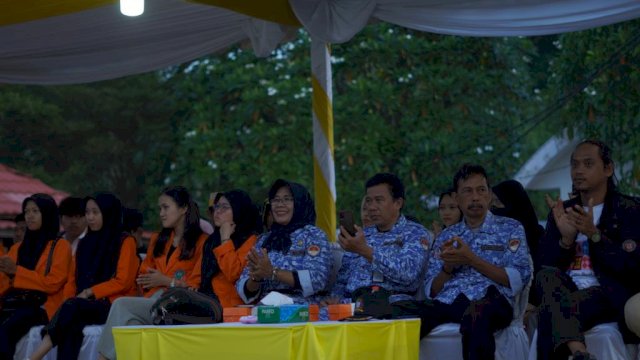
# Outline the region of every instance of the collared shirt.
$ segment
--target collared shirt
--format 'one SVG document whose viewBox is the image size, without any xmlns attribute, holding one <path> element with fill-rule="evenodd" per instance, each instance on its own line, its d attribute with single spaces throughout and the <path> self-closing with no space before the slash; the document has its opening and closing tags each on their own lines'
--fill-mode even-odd
<svg viewBox="0 0 640 360">
<path fill-rule="evenodd" d="M 237 292 L 245 303 L 251 303 L 258 298 L 266 295 L 271 291 L 283 291 L 297 303 L 304 303 L 317 302 L 321 299 L 316 299 L 313 295 L 326 288 L 332 263 L 332 255 L 326 234 L 320 229 L 310 224 L 291 233 L 292 245 L 286 254 L 276 251 L 270 251 L 268 255 L 273 267 L 283 270 L 297 271 L 302 290 L 293 288 L 281 282 L 266 280 L 261 283 L 260 291 L 255 296 L 247 297 L 244 290 L 245 283 L 249 280 L 249 270 L 246 266 L 236 284 Z M 256 250 L 261 251 L 262 245 L 270 233 L 265 233 L 260 236 L 255 246 Z"/>
<path fill-rule="evenodd" d="M 88 230 L 87 226 L 84 231 L 75 239 L 69 239 L 66 232 L 63 234 L 63 238 L 68 241 L 69 241 L 72 251 L 72 255 L 75 255 L 78 245 L 82 239 L 86 236 Z"/>
<path fill-rule="evenodd" d="M 448 304 L 452 303 L 459 294 L 463 294 L 471 301 L 480 299 L 484 297 L 489 286 L 495 286 L 499 291 L 513 306 L 515 298 L 529 282 L 531 278 L 532 270 L 529 251 L 523 226 L 517 220 L 494 215 L 488 212 L 482 225 L 476 229 L 472 229 L 463 221 L 444 229 L 435 242 L 430 258 L 426 278 L 425 295 L 431 299 L 431 284 L 442 268 L 443 262 L 440 257 L 440 249 L 443 243 L 455 236 L 459 237 L 470 247 L 473 252 L 484 260 L 497 266 L 505 269 L 509 280 L 510 287 L 503 286 L 495 282 L 468 265 L 463 266 L 446 282 L 440 292 L 435 296 L 435 300 Z"/>
<path fill-rule="evenodd" d="M 378 231 L 375 225 L 364 229 L 364 233 L 367 243 L 373 250 L 373 261 L 369 262 L 366 258 L 354 253 L 348 252 L 344 254 L 336 283 L 332 291 L 334 295 L 346 298 L 350 297 L 352 292 L 361 287 L 373 285 L 378 285 L 397 294 L 392 296 L 390 302 L 412 298 L 422 281 L 426 265 L 431 238 L 428 232 L 422 225 L 408 220 L 402 214 L 392 229 L 386 232 Z"/>
</svg>

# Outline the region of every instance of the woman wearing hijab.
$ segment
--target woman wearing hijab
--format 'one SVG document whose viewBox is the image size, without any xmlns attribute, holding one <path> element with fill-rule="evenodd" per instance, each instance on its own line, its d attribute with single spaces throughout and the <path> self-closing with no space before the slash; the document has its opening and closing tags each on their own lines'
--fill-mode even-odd
<svg viewBox="0 0 640 360">
<path fill-rule="evenodd" d="M 523 225 L 534 267 L 534 274 L 536 274 L 540 268 L 540 263 L 538 260 L 538 244 L 544 234 L 544 228 L 540 225 L 531 201 L 522 185 L 517 180 L 507 180 L 498 184 L 492 188 L 494 196 L 491 212 L 496 215 L 508 217 L 517 220 Z M 534 287 L 532 287 L 529 293 L 529 298 L 524 318 L 524 323 L 530 339 L 533 337 L 533 331 L 537 326 L 537 317 L 532 315 L 535 311 L 535 306 L 532 304 L 538 304 L 537 295 Z"/>
<path fill-rule="evenodd" d="M 492 188 L 494 196 L 491 212 L 496 215 L 512 218 L 519 221 L 524 227 L 528 245 L 530 250 L 530 253 L 533 257 L 535 268 L 538 269 L 536 259 L 538 247 L 538 243 L 544 232 L 544 228 L 540 225 L 531 201 L 522 185 L 517 180 L 505 180 Z"/>
<path fill-rule="evenodd" d="M 199 292 L 218 298 L 222 307 L 233 307 L 243 303 L 236 290 L 235 284 L 247 263 L 247 255 L 256 243 L 257 235 L 260 231 L 260 218 L 258 210 L 247 193 L 241 190 L 234 190 L 217 194 L 213 206 L 213 213 L 214 231 L 209 237 L 204 246 L 201 268 L 201 279 Z"/>
<path fill-rule="evenodd" d="M 88 325 L 105 323 L 112 302 L 119 297 L 136 293 L 135 280 L 140 262 L 136 252 L 136 239 L 123 230 L 121 201 L 111 193 L 100 193 L 85 199 L 86 208 L 85 212 L 89 230 L 78 246 L 75 257 L 75 268 L 65 288 L 65 295 L 72 297 L 64 302 L 51 321 L 43 330 L 44 337 L 40 345 L 30 357 L 31 360 L 41 360 L 53 347 L 57 345 L 57 359 L 74 359 L 78 357 L 83 339 L 83 328 Z"/>
<path fill-rule="evenodd" d="M 332 257 L 326 234 L 314 225 L 316 216 L 313 201 L 307 189 L 299 184 L 279 179 L 274 182 L 269 192 L 269 199 L 274 222 L 270 231 L 260 236 L 254 248 L 249 252 L 248 263 L 236 285 L 239 295 L 246 304 L 256 301 L 272 290 L 288 295 L 297 303 L 315 303 L 321 300 L 314 295 L 326 288 L 331 267 Z"/>
<path fill-rule="evenodd" d="M 163 229 L 159 234 L 155 234 L 151 237 L 147 255 L 138 272 L 137 283 L 144 291 L 144 297 L 122 297 L 116 300 L 112 305 L 97 347 L 101 359 L 116 359 L 115 346 L 112 331 L 112 326 L 123 326 L 131 323 L 140 324 L 152 324 L 150 309 L 165 289 L 176 286 L 198 288 L 200 284 L 200 276 L 196 274 L 196 264 L 200 264 L 203 245 L 208 236 L 200 228 L 200 217 L 197 205 L 193 200 L 187 189 L 181 186 L 166 188 L 158 198 L 158 203 Z"/>
<path fill-rule="evenodd" d="M 0 359 L 13 359 L 16 344 L 33 326 L 46 324 L 63 300 L 63 289 L 68 277 L 72 265 L 70 245 L 65 241 L 58 241 L 59 217 L 57 205 L 51 196 L 44 194 L 34 194 L 23 201 L 22 208 L 27 226 L 24 240 L 10 250 L 9 254 L 0 258 L 0 271 L 10 278 L 12 287 L 5 292 L 0 299 L 2 306 L 0 313 Z"/>
</svg>

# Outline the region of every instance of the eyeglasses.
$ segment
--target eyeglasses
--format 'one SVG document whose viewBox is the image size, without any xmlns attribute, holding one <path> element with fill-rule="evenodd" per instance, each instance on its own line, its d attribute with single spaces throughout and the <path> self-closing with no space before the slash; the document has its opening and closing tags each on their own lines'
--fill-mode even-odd
<svg viewBox="0 0 640 360">
<path fill-rule="evenodd" d="M 217 204 L 213 206 L 213 210 L 215 211 L 219 211 L 223 212 L 228 210 L 231 209 L 231 206 L 227 204 Z"/>
<path fill-rule="evenodd" d="M 281 198 L 274 198 L 270 200 L 270 203 L 273 205 L 287 204 L 291 204 L 294 202 L 294 198 L 292 197 L 285 197 Z"/>
</svg>

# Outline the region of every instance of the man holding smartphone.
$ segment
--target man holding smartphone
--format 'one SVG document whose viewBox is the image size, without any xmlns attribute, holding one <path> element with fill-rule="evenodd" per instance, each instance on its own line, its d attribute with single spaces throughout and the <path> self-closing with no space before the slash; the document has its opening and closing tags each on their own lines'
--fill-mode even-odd
<svg viewBox="0 0 640 360">
<path fill-rule="evenodd" d="M 343 299 L 350 299 L 357 290 L 369 287 L 382 288 L 389 292 L 389 304 L 401 300 L 414 299 L 425 269 L 428 251 L 431 240 L 428 231 L 420 224 L 407 220 L 401 213 L 405 199 L 404 185 L 396 175 L 385 173 L 380 173 L 375 175 L 366 182 L 366 193 L 364 201 L 369 217 L 375 226 L 370 226 L 363 229 L 355 225 L 355 235 L 350 234 L 348 230 L 341 226 L 338 240 L 345 253 L 332 294 Z"/>
</svg>

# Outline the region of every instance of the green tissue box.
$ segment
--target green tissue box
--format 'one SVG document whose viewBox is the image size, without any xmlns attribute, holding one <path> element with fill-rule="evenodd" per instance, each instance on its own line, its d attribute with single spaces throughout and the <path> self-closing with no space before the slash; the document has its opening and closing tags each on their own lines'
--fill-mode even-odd
<svg viewBox="0 0 640 360">
<path fill-rule="evenodd" d="M 309 310 L 308 305 L 283 305 L 281 306 L 258 306 L 257 311 L 258 323 L 284 323 L 305 322 L 309 321 Z"/>
</svg>

